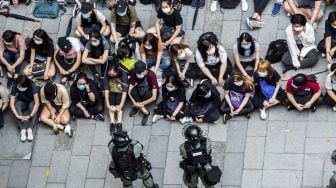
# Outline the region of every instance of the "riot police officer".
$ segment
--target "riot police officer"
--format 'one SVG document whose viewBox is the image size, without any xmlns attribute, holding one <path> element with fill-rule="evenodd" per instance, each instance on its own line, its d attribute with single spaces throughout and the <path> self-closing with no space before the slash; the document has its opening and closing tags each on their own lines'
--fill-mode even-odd
<svg viewBox="0 0 336 188">
<path fill-rule="evenodd" d="M 139 178 L 139 179 L 143 179 L 143 183 L 145 188 L 158 188 L 159 186 L 153 182 L 153 178 L 150 172 L 151 168 L 150 163 L 146 160 L 141 152 L 143 148 L 142 144 L 135 140 L 129 138 L 126 131 L 118 131 L 113 133 L 112 139 L 108 145 L 110 152 L 112 156 L 112 160 L 110 164 L 109 169 L 112 174 L 116 178 L 120 178 L 123 184 L 123 188 L 132 188 L 132 182 Z"/>
<path fill-rule="evenodd" d="M 198 178 L 200 178 L 203 184 L 207 188 L 212 188 L 220 179 L 221 173 L 218 167 L 211 165 L 211 150 L 212 152 L 211 144 L 211 140 L 202 136 L 202 132 L 201 128 L 196 125 L 187 125 L 183 130 L 183 136 L 187 139 L 184 143 L 180 145 L 180 154 L 182 157 L 183 161 L 180 162 L 180 166 L 184 171 L 183 178 L 185 185 L 189 188 L 197 188 Z"/>
</svg>

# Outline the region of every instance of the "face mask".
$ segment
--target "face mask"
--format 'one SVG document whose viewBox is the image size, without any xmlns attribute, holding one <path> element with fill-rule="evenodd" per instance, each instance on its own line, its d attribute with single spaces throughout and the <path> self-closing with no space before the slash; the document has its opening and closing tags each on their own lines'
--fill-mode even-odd
<svg viewBox="0 0 336 188">
<path fill-rule="evenodd" d="M 18 90 L 22 92 L 26 91 L 28 88 L 26 87 L 17 87 Z"/>
<path fill-rule="evenodd" d="M 109 75 L 109 78 L 114 79 L 118 76 L 117 75 L 111 76 L 113 75 Z"/>
<path fill-rule="evenodd" d="M 8 42 L 4 40 L 5 41 L 3 41 L 5 45 L 12 45 L 13 44 L 13 40 L 12 42 Z"/>
<path fill-rule="evenodd" d="M 208 56 L 209 55 L 213 55 L 215 52 L 216 48 L 214 47 L 211 48 L 211 49 L 207 51 Z"/>
<path fill-rule="evenodd" d="M 178 55 L 178 59 L 185 59 L 186 55 L 186 54 L 187 53 L 183 52 Z"/>
<path fill-rule="evenodd" d="M 136 73 L 136 77 L 140 79 L 144 78 L 145 74 L 144 76 L 141 72 L 140 74 Z"/>
<path fill-rule="evenodd" d="M 168 14 L 170 12 L 170 8 L 162 8 L 162 12 L 166 14 Z"/>
<path fill-rule="evenodd" d="M 117 13 L 118 16 L 122 17 L 126 15 L 127 13 L 127 9 L 122 13 Z"/>
<path fill-rule="evenodd" d="M 336 29 L 336 25 L 331 25 L 332 28 Z"/>
<path fill-rule="evenodd" d="M 177 89 L 174 87 L 167 87 L 166 85 L 166 89 L 170 92 L 175 91 Z"/>
<path fill-rule="evenodd" d="M 83 84 L 77 84 L 77 88 L 82 91 L 85 89 L 85 85 Z"/>
<path fill-rule="evenodd" d="M 208 93 L 204 96 L 204 98 L 208 98 L 211 97 L 211 91 L 209 89 Z"/>
<path fill-rule="evenodd" d="M 36 45 L 40 45 L 44 42 L 41 40 L 34 40 L 34 42 Z"/>
<path fill-rule="evenodd" d="M 150 45 L 144 45 L 144 48 L 147 50 L 151 50 L 152 48 L 152 46 Z"/>
<path fill-rule="evenodd" d="M 242 44 L 241 47 L 245 49 L 245 50 L 250 49 L 251 45 L 252 44 Z"/>
<path fill-rule="evenodd" d="M 91 16 L 87 13 L 87 14 L 82 13 L 81 15 L 83 19 L 87 19 Z"/>
<path fill-rule="evenodd" d="M 96 47 L 97 46 L 100 44 L 100 41 L 96 41 L 96 42 L 91 41 L 91 43 L 90 41 L 91 45 Z"/>
<path fill-rule="evenodd" d="M 260 72 L 258 71 L 259 78 L 260 77 L 266 77 L 267 76 L 267 72 Z"/>
<path fill-rule="evenodd" d="M 243 80 L 239 81 L 237 81 L 233 83 L 237 86 L 242 86 L 243 84 Z"/>
<path fill-rule="evenodd" d="M 305 28 L 303 27 L 293 27 L 293 30 L 299 32 L 303 30 Z"/>
</svg>

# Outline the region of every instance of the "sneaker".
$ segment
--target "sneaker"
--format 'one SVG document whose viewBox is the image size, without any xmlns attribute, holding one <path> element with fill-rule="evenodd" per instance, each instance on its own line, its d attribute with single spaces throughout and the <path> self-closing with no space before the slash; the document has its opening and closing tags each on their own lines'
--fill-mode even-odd
<svg viewBox="0 0 336 188">
<path fill-rule="evenodd" d="M 199 5 L 198 5 L 200 9 L 203 9 L 205 6 L 205 0 L 199 0 Z"/>
<path fill-rule="evenodd" d="M 252 18 L 251 17 L 247 17 L 246 19 L 246 23 L 247 25 L 251 30 L 254 29 L 252 25 L 251 24 L 251 20 Z"/>
<path fill-rule="evenodd" d="M 333 106 L 332 109 L 335 113 L 336 111 L 336 106 Z"/>
<path fill-rule="evenodd" d="M 318 109 L 317 108 L 316 106 L 312 106 L 311 109 L 312 112 L 314 112 Z"/>
<path fill-rule="evenodd" d="M 154 123 L 163 118 L 163 115 L 154 114 L 156 115 L 153 116 L 152 123 Z"/>
<path fill-rule="evenodd" d="M 135 108 L 133 107 L 129 115 L 130 117 L 134 117 L 137 116 L 138 112 L 139 112 L 139 108 Z"/>
<path fill-rule="evenodd" d="M 194 82 L 192 78 L 189 79 L 190 87 L 193 87 L 193 82 Z"/>
<path fill-rule="evenodd" d="M 318 26 L 317 23 L 313 23 L 312 28 L 313 26 L 314 32 L 316 30 Z"/>
<path fill-rule="evenodd" d="M 263 109 L 259 109 L 260 113 L 260 117 L 262 120 L 266 120 L 267 118 L 267 116 L 265 108 L 261 108 Z"/>
<path fill-rule="evenodd" d="M 272 10 L 272 14 L 270 15 L 275 16 L 279 15 L 282 7 L 282 3 L 276 2 L 276 4 L 275 2 Z"/>
<path fill-rule="evenodd" d="M 179 120 L 181 124 L 183 124 L 192 123 L 193 121 L 192 117 L 182 117 L 184 118 L 180 118 Z"/>
<path fill-rule="evenodd" d="M 231 120 L 231 116 L 230 115 L 225 113 L 223 116 L 223 121 L 225 125 L 230 118 Z"/>
<path fill-rule="evenodd" d="M 111 135 L 115 132 L 116 128 L 116 125 L 113 123 L 111 123 L 110 126 L 110 135 Z"/>
<path fill-rule="evenodd" d="M 247 119 L 250 119 L 251 117 L 251 113 L 248 113 L 246 116 Z"/>
<path fill-rule="evenodd" d="M 291 17 L 291 14 L 289 13 L 287 13 L 287 17 Z"/>
<path fill-rule="evenodd" d="M 2 0 L 1 2 L 0 0 L 0 9 L 2 9 L 6 7 L 9 7 L 10 5 L 10 1 L 6 0 Z"/>
<path fill-rule="evenodd" d="M 26 132 L 28 131 L 26 129 L 22 129 L 21 132 L 21 142 L 25 142 L 27 139 Z"/>
<path fill-rule="evenodd" d="M 122 131 L 122 123 L 118 123 L 117 122 L 116 127 L 117 132 Z"/>
<path fill-rule="evenodd" d="M 292 105 L 288 105 L 287 108 L 288 111 L 290 111 L 294 109 Z"/>
<path fill-rule="evenodd" d="M 100 121 L 105 121 L 105 119 L 103 115 L 102 114 L 98 114 L 95 116 L 95 120 Z"/>
<path fill-rule="evenodd" d="M 194 9 L 196 8 L 197 0 L 191 0 L 191 8 Z"/>
<path fill-rule="evenodd" d="M 149 124 L 150 112 L 148 114 L 144 114 L 141 122 L 142 125 L 145 126 Z"/>
<path fill-rule="evenodd" d="M 33 139 L 33 132 L 31 128 L 28 128 L 27 131 L 27 137 L 28 141 L 32 141 Z"/>
<path fill-rule="evenodd" d="M 242 8 L 242 11 L 246 12 L 248 9 L 248 5 L 247 0 L 243 0 L 241 1 L 242 5 L 241 4 Z"/>
<path fill-rule="evenodd" d="M 72 137 L 73 133 L 73 131 L 70 125 L 71 124 L 67 124 L 64 128 L 64 133 L 68 135 L 70 137 Z"/>
<path fill-rule="evenodd" d="M 57 126 L 55 124 L 53 127 L 54 134 L 55 132 L 56 136 L 59 132 L 59 130 Z"/>
<path fill-rule="evenodd" d="M 254 28 L 263 28 L 265 26 L 264 22 L 257 20 L 252 18 L 250 21 L 250 25 Z"/>
<path fill-rule="evenodd" d="M 31 0 L 26 0 L 25 3 L 28 7 L 31 3 L 33 1 Z"/>
<path fill-rule="evenodd" d="M 326 54 L 325 53 L 321 53 L 322 58 L 325 58 L 326 56 Z"/>
<path fill-rule="evenodd" d="M 217 8 L 218 2 L 217 0 L 213 0 L 211 3 L 210 8 L 211 12 L 216 12 Z"/>
</svg>

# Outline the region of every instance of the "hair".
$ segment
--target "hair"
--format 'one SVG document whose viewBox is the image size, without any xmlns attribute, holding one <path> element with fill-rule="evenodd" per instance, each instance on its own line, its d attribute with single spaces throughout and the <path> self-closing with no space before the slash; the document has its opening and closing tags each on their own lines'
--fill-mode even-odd
<svg viewBox="0 0 336 188">
<path fill-rule="evenodd" d="M 119 70 L 119 64 L 116 60 L 115 62 L 111 63 L 108 64 L 107 71 L 108 72 L 111 70 L 115 71 L 113 72 L 118 72 Z"/>
<path fill-rule="evenodd" d="M 120 45 L 122 46 L 118 46 L 117 53 L 118 58 L 122 59 L 123 58 L 127 57 L 131 58 L 132 57 L 132 53 L 130 53 L 130 50 L 128 45 Z"/>
<path fill-rule="evenodd" d="M 39 48 L 42 50 L 43 54 L 47 54 L 48 53 L 49 45 L 53 45 L 53 41 L 48 35 L 45 30 L 41 29 L 37 29 L 33 34 L 33 36 L 36 36 L 42 39 L 43 41 L 43 43 L 41 44 Z"/>
<path fill-rule="evenodd" d="M 212 32 L 205 32 L 207 33 L 203 33 L 199 38 L 197 42 L 197 48 L 200 53 L 203 60 L 203 61 L 207 61 L 208 56 L 207 51 L 208 50 L 210 45 L 214 45 L 215 47 L 215 54 L 213 54 L 217 57 L 219 57 L 218 46 L 217 48 L 218 42 L 218 40 L 216 35 Z"/>
<path fill-rule="evenodd" d="M 327 20 L 329 24 L 331 24 L 336 21 L 336 11 L 334 11 L 330 13 Z"/>
<path fill-rule="evenodd" d="M 199 84 L 198 84 L 196 89 L 199 96 L 204 96 L 208 93 L 210 89 L 206 84 L 202 83 L 201 83 Z"/>
<path fill-rule="evenodd" d="M 23 75 L 19 75 L 16 81 L 17 86 L 25 87 L 30 88 L 31 88 L 32 85 L 30 81 L 27 76 Z"/>
<path fill-rule="evenodd" d="M 49 99 L 56 94 L 57 97 L 57 88 L 56 84 L 52 83 L 53 82 L 49 82 L 47 83 L 46 83 L 43 90 L 44 90 L 45 97 L 47 100 L 51 100 Z"/>
<path fill-rule="evenodd" d="M 95 29 L 94 30 L 93 29 L 89 35 L 90 40 L 91 38 L 95 38 L 100 40 L 102 37 L 102 35 L 101 35 L 99 30 Z"/>
<path fill-rule="evenodd" d="M 307 20 L 305 16 L 301 14 L 294 14 L 290 19 L 291 24 L 298 24 L 304 26 L 306 25 Z"/>
<path fill-rule="evenodd" d="M 267 71 L 269 79 L 271 79 L 273 77 L 274 73 L 275 70 L 273 68 L 269 60 L 263 60 L 259 62 L 257 69 L 260 71 Z"/>
<path fill-rule="evenodd" d="M 173 3 L 172 4 L 172 0 L 162 0 L 161 3 L 161 7 L 163 2 L 164 3 L 165 2 L 166 3 L 171 7 Z"/>
<path fill-rule="evenodd" d="M 85 83 L 88 83 L 88 79 L 87 75 L 83 72 L 79 72 L 76 77 L 75 83 L 77 83 L 79 79 L 83 79 L 87 82 Z"/>
<path fill-rule="evenodd" d="M 158 49 L 158 44 L 157 46 L 158 42 L 158 38 L 151 33 L 149 33 L 145 35 L 142 43 L 145 44 L 148 40 L 148 43 L 152 46 L 152 50 L 155 51 L 159 50 Z"/>
<path fill-rule="evenodd" d="M 242 48 L 241 43 L 244 41 L 249 42 L 251 43 L 250 54 L 254 54 L 255 52 L 255 41 L 251 35 L 249 33 L 245 32 L 240 35 L 240 36 L 237 40 L 237 46 L 239 54 L 244 56 L 245 54 L 245 50 L 246 49 Z"/>
<path fill-rule="evenodd" d="M 177 87 L 178 88 L 184 88 L 183 84 L 177 77 L 173 76 L 169 76 L 166 80 L 164 85 L 166 86 L 169 82 L 170 83 Z"/>
<path fill-rule="evenodd" d="M 20 33 L 18 33 L 10 30 L 7 30 L 3 33 L 2 38 L 3 40 L 7 42 L 11 42 L 14 41 L 16 35 Z"/>
<path fill-rule="evenodd" d="M 254 85 L 253 81 L 246 76 L 244 76 L 240 70 L 236 68 L 232 71 L 232 72 L 229 78 L 229 80 L 232 84 L 236 81 L 240 81 L 243 80 L 243 84 L 242 88 L 243 92 L 250 92 L 254 89 Z"/>
<path fill-rule="evenodd" d="M 173 63 L 172 63 L 175 68 L 176 68 L 176 64 L 174 63 L 178 63 L 178 59 L 177 58 L 178 54 L 178 50 L 182 50 L 187 48 L 191 49 L 190 48 L 188 45 L 182 44 L 172 44 L 169 49 L 169 54 L 172 62 L 175 62 Z"/>
</svg>

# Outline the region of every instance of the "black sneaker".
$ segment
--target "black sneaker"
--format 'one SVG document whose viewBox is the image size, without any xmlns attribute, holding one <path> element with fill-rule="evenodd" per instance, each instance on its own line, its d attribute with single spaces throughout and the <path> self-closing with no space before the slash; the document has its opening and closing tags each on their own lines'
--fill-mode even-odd
<svg viewBox="0 0 336 188">
<path fill-rule="evenodd" d="M 230 114 L 226 114 L 226 112 L 223 117 L 223 121 L 225 125 L 230 118 L 231 120 L 231 118 Z"/>
<path fill-rule="evenodd" d="M 117 132 L 122 131 L 122 123 L 118 123 L 117 122 L 116 127 Z"/>
<path fill-rule="evenodd" d="M 148 125 L 149 123 L 150 111 L 148 114 L 144 114 L 143 118 L 142 119 L 141 124 L 144 126 Z"/>
<path fill-rule="evenodd" d="M 312 106 L 311 109 L 312 112 L 314 112 L 318 109 L 317 108 L 316 106 Z"/>
<path fill-rule="evenodd" d="M 105 10 L 107 6 L 106 0 L 101 0 L 101 6 L 102 10 Z"/>
<path fill-rule="evenodd" d="M 139 112 L 139 108 L 135 108 L 133 107 L 129 115 L 130 117 L 134 117 L 137 116 L 138 112 Z"/>
<path fill-rule="evenodd" d="M 249 113 L 245 116 L 249 119 L 251 118 L 251 113 Z"/>
<path fill-rule="evenodd" d="M 105 121 L 105 119 L 103 115 L 102 114 L 98 114 L 95 116 L 95 120 L 100 121 Z"/>
<path fill-rule="evenodd" d="M 287 108 L 288 112 L 289 111 L 293 110 L 293 106 L 292 105 L 288 105 Z"/>
<path fill-rule="evenodd" d="M 9 89 L 9 87 L 10 89 L 13 84 L 13 79 L 12 78 L 8 78 L 7 85 L 8 90 Z"/>
<path fill-rule="evenodd" d="M 112 135 L 115 131 L 116 125 L 113 123 L 111 123 L 110 126 L 110 135 Z"/>
</svg>

